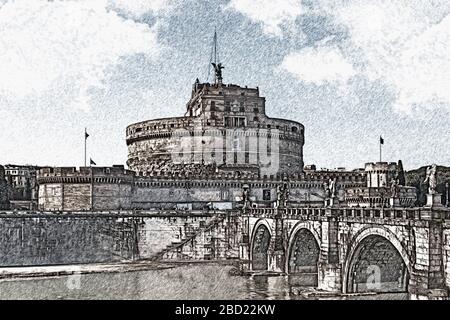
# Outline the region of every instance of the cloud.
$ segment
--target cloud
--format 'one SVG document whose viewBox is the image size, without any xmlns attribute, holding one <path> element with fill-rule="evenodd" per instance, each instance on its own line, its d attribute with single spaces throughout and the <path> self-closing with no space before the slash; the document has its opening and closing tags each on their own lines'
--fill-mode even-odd
<svg viewBox="0 0 450 320">
<path fill-rule="evenodd" d="M 42 101 L 58 100 L 62 103 L 67 103 L 69 107 L 89 109 L 89 92 L 90 88 L 102 85 L 105 68 L 115 64 L 121 56 L 140 53 L 153 58 L 158 56 L 161 48 L 158 43 L 156 30 L 146 25 L 119 17 L 115 11 L 107 10 L 107 1 L 94 1 L 47 2 L 33 1 L 20 1 L 8 2 L 0 7 L 0 69 L 2 73 L 0 80 L 0 95 L 12 103 L 17 100 L 38 99 Z"/>
<path fill-rule="evenodd" d="M 437 5 L 439 1 L 430 4 L 413 1 L 409 6 L 402 2 L 382 1 L 370 4 L 360 1 L 355 1 L 348 5 L 330 8 L 329 14 L 333 16 L 336 22 L 345 26 L 349 33 L 347 54 L 350 59 L 361 62 L 363 66 L 362 70 L 365 76 L 374 81 L 381 80 L 396 94 L 395 110 L 403 112 L 446 106 L 450 111 L 450 60 L 447 55 L 450 50 L 450 17 L 448 13 L 450 8 Z"/>
<path fill-rule="evenodd" d="M 151 13 L 157 16 L 163 15 L 169 12 L 176 7 L 177 1 L 173 0 L 115 0 L 108 0 L 108 6 L 114 9 L 119 10 L 135 18 L 139 18 L 146 14 Z"/>
<path fill-rule="evenodd" d="M 355 74 L 352 64 L 345 59 L 338 47 L 334 46 L 320 46 L 318 47 L 307 47 L 299 51 L 291 53 L 285 56 L 279 68 L 290 73 L 300 80 L 309 83 L 320 85 L 324 85 L 328 83 L 333 83 L 341 85 L 346 84 L 349 79 Z"/>
<path fill-rule="evenodd" d="M 381 0 L 376 2 L 334 0 L 336 1 L 322 1 L 315 9 L 308 11 L 324 16 L 336 26 L 346 31 L 345 36 L 340 39 L 339 48 L 332 46 L 325 42 L 311 44 L 307 47 L 288 54 L 283 60 L 280 67 L 296 76 L 303 81 L 318 84 L 324 84 L 328 81 L 345 81 L 357 73 L 360 77 L 364 77 L 374 82 L 381 83 L 395 96 L 393 108 L 401 113 L 421 112 L 427 109 L 445 108 L 450 109 L 450 60 L 447 55 L 450 50 L 450 2 L 437 0 L 424 2 L 416 0 L 405 2 Z M 354 67 L 350 68 L 350 61 Z"/>
<path fill-rule="evenodd" d="M 302 12 L 301 0 L 274 0 L 270 1 L 264 0 L 231 0 L 225 9 L 230 9 L 238 12 L 249 18 L 252 22 L 261 23 L 265 34 L 277 36 L 282 34 L 281 26 L 287 24 L 293 24 L 295 20 Z"/>
</svg>

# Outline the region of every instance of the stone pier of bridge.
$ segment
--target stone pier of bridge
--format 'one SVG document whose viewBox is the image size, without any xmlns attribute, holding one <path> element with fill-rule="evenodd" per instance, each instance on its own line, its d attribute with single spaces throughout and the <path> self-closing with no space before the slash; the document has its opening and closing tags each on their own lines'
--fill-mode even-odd
<svg viewBox="0 0 450 320">
<path fill-rule="evenodd" d="M 449 260 L 450 252 L 450 212 L 448 208 L 420 208 L 394 209 L 370 208 L 325 208 L 253 208 L 244 210 L 242 222 L 242 241 L 240 247 L 240 257 L 245 271 L 260 273 L 270 272 L 293 276 L 300 276 L 309 281 L 320 290 L 344 294 L 353 293 L 382 292 L 406 292 L 411 299 L 448 299 L 450 264 Z"/>
</svg>

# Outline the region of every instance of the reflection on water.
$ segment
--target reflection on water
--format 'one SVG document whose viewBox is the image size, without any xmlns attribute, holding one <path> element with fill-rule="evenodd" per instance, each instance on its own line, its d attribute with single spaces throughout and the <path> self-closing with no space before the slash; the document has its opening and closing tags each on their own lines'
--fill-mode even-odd
<svg viewBox="0 0 450 320">
<path fill-rule="evenodd" d="M 79 276 L 78 280 L 67 276 L 9 280 L 0 280 L 0 299 L 181 299 L 185 300 L 194 299 L 304 299 L 306 298 L 291 293 L 299 288 L 307 288 L 311 285 L 311 281 L 317 281 L 316 275 L 288 276 L 268 276 L 264 275 L 242 276 L 229 275 L 233 267 L 216 264 L 193 264 L 191 265 L 180 265 L 171 269 L 110 273 L 86 274 Z M 366 297 L 364 299 L 385 298 L 405 299 L 407 294 L 391 294 Z"/>
</svg>

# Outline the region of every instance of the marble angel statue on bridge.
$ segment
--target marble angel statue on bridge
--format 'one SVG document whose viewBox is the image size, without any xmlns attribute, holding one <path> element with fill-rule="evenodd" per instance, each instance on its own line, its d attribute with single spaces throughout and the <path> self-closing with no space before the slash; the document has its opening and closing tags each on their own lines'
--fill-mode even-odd
<svg viewBox="0 0 450 320">
<path fill-rule="evenodd" d="M 431 165 L 433 166 L 427 168 L 426 173 L 426 178 L 424 181 L 424 183 L 428 182 L 429 184 L 428 193 L 431 194 L 435 194 L 437 185 L 436 172 L 437 169 L 436 164 Z"/>
</svg>

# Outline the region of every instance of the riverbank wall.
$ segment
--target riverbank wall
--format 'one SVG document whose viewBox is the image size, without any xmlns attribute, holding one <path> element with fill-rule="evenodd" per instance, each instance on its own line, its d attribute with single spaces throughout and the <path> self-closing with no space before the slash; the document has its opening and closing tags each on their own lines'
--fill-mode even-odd
<svg viewBox="0 0 450 320">
<path fill-rule="evenodd" d="M 233 212 L 219 211 L 190 211 L 186 212 L 150 211 L 67 212 L 57 212 L 5 211 L 0 213 L 0 267 L 13 266 L 35 266 L 86 263 L 109 263 L 125 261 L 154 260 L 196 260 L 237 258 L 239 242 L 239 224 L 237 215 Z"/>
</svg>

